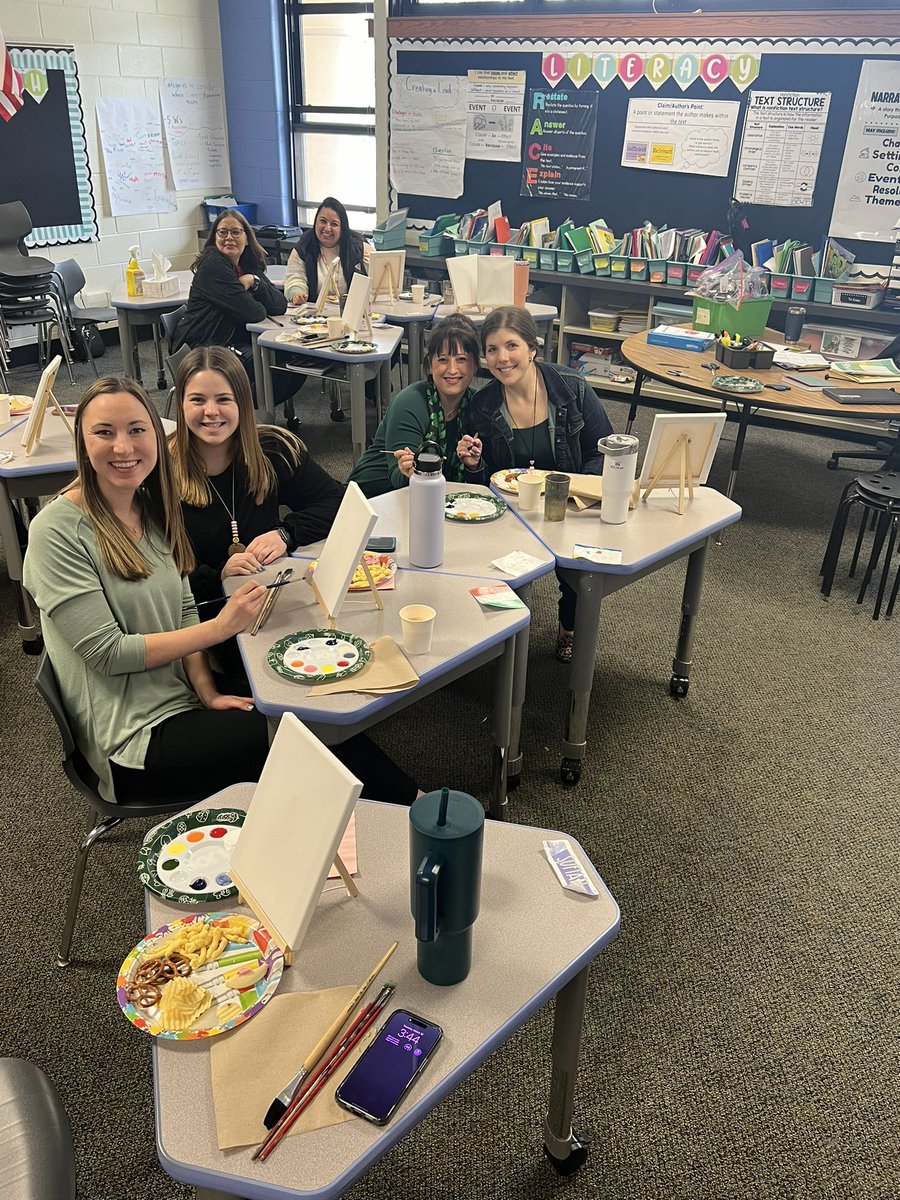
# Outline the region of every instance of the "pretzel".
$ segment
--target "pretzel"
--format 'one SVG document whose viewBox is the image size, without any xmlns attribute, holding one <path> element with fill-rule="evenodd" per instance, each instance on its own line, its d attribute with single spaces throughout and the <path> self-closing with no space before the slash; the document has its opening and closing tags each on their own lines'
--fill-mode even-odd
<svg viewBox="0 0 900 1200">
<path fill-rule="evenodd" d="M 151 982 L 133 982 L 125 986 L 125 993 L 129 1000 L 137 1007 L 147 1009 L 155 1007 L 160 1001 L 162 994 L 162 989 L 158 984 Z"/>
</svg>

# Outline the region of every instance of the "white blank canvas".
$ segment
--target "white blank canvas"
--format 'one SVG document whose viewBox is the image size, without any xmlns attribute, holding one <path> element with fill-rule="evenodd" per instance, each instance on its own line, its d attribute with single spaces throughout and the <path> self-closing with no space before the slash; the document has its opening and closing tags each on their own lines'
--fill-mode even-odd
<svg viewBox="0 0 900 1200">
<path fill-rule="evenodd" d="M 514 259 L 508 256 L 468 255 L 460 258 L 447 258 L 446 265 L 454 290 L 457 306 L 478 305 L 485 308 L 493 308 L 504 305 L 511 305 L 514 300 Z"/>
<path fill-rule="evenodd" d="M 377 514 L 356 483 L 350 482 L 318 560 L 315 572 L 315 585 L 327 616 L 337 619 L 354 573 L 360 562 L 365 546 L 377 521 Z"/>
<path fill-rule="evenodd" d="M 725 413 L 655 414 L 640 479 L 641 486 L 647 485 L 660 469 L 681 436 L 685 434 L 689 438 L 688 451 L 689 473 L 695 485 L 705 485 L 727 417 Z M 680 454 L 673 453 L 655 486 L 662 487 L 678 487 L 680 478 Z"/>
<path fill-rule="evenodd" d="M 350 284 L 347 298 L 342 314 L 345 325 L 354 335 L 364 323 L 370 292 L 371 281 L 368 277 L 358 272 L 354 272 Z"/>
<path fill-rule="evenodd" d="M 283 947 L 296 953 L 308 927 L 351 814 L 362 789 L 362 783 L 292 714 L 283 714 L 231 859 L 231 874 Z"/>
<path fill-rule="evenodd" d="M 42 374 L 36 390 L 29 418 L 24 428 L 21 443 L 26 449 L 26 457 L 30 456 L 40 443 L 43 421 L 47 407 L 50 402 L 52 389 L 62 361 L 61 356 L 55 356 L 47 365 Z"/>
<path fill-rule="evenodd" d="M 380 295 L 388 293 L 392 286 L 395 298 L 402 289 L 406 255 L 406 251 L 403 249 L 382 251 L 372 250 L 369 257 L 368 268 L 368 276 L 371 282 L 373 301 Z"/>
</svg>

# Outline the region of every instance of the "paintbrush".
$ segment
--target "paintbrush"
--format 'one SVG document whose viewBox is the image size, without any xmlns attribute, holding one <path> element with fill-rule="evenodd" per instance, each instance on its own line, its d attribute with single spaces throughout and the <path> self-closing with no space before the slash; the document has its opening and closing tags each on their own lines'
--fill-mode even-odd
<svg viewBox="0 0 900 1200">
<path fill-rule="evenodd" d="M 303 1082 L 315 1068 L 338 1033 L 365 993 L 383 969 L 399 944 L 395 941 L 370 974 L 364 981 L 337 1016 L 319 1042 L 308 1055 L 297 1074 L 276 1097 L 269 1106 L 263 1122 L 266 1128 L 270 1129 L 276 1125 L 298 1093 Z"/>
<path fill-rule="evenodd" d="M 292 579 L 284 579 L 264 585 L 267 591 L 283 587 L 289 584 L 303 582 L 303 577 Z M 228 597 L 221 597 L 195 602 L 197 608 L 212 604 L 224 604 Z"/>
<path fill-rule="evenodd" d="M 272 587 L 250 631 L 251 636 L 256 636 L 268 618 L 278 596 L 278 587 Z M 279 585 L 289 582 L 293 575 L 293 568 L 288 568 L 277 574 L 274 584 Z"/>
</svg>

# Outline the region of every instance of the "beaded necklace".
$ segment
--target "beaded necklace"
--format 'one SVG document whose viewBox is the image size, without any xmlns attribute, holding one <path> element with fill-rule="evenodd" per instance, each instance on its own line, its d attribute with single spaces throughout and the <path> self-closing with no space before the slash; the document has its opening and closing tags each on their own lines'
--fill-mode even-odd
<svg viewBox="0 0 900 1200">
<path fill-rule="evenodd" d="M 232 462 L 232 503 L 230 509 L 211 479 L 207 477 L 207 482 L 223 506 L 230 519 L 232 541 L 227 550 L 228 557 L 245 552 L 246 548 L 240 540 L 236 515 L 235 492 L 235 478 L 234 466 Z"/>
</svg>

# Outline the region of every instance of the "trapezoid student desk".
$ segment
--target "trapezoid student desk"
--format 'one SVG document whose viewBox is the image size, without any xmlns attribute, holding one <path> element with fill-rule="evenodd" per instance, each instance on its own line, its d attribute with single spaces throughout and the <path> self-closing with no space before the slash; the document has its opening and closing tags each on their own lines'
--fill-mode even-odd
<svg viewBox="0 0 900 1200">
<path fill-rule="evenodd" d="M 257 708 L 269 718 L 273 734 L 282 713 L 290 710 L 328 746 L 348 739 L 469 673 L 497 659 L 494 681 L 490 814 L 499 818 L 505 814 L 514 671 L 517 634 L 530 623 L 528 608 L 483 610 L 469 593 L 469 588 L 484 583 L 483 578 L 398 570 L 394 590 L 379 591 L 384 607 L 379 612 L 370 591 L 347 596 L 336 624 L 341 631 L 359 636 L 368 644 L 385 634 L 402 646 L 400 608 L 413 602 L 432 606 L 437 613 L 430 652 L 409 657 L 420 679 L 412 688 L 376 696 L 353 692 L 322 696 L 303 683 L 280 677 L 268 663 L 268 652 L 275 642 L 296 633 L 322 627 L 325 623 L 309 584 L 299 579 L 303 563 L 296 559 L 298 580 L 282 591 L 265 626 L 255 637 L 244 631 L 237 640 Z M 265 585 L 291 561 L 284 558 L 255 578 Z M 243 578 L 234 575 L 225 580 L 227 592 L 240 585 Z"/>
<path fill-rule="evenodd" d="M 593 899 L 562 890 L 543 854 L 542 840 L 568 834 L 491 821 L 485 824 L 481 911 L 474 928 L 473 967 L 466 981 L 451 987 L 432 986 L 418 974 L 413 923 L 409 908 L 408 808 L 362 801 L 357 806 L 357 842 L 363 870 L 356 899 L 337 889 L 325 891 L 292 967 L 284 972 L 279 990 L 321 989 L 358 981 L 384 947 L 399 940 L 385 977 L 397 982 L 394 1002 L 440 1024 L 445 1034 L 427 1069 L 390 1124 L 380 1128 L 360 1119 L 284 1139 L 268 1160 L 251 1162 L 252 1146 L 221 1152 L 217 1145 L 208 1041 L 152 1041 L 158 1159 L 171 1177 L 198 1188 L 198 1198 L 335 1200 L 546 1003 L 555 998 L 551 1077 L 543 1141 L 558 1171 L 571 1175 L 586 1159 L 588 1149 L 571 1129 L 589 965 L 619 931 L 619 909 L 578 842 L 570 839 L 600 895 Z M 184 908 L 147 892 L 145 905 L 148 931 L 186 914 Z M 212 797 L 217 804 L 249 805 L 254 787 L 246 783 Z M 298 1065 L 285 1062 L 285 1082 Z M 224 910 L 238 907 L 232 900 L 219 905 Z M 241 1037 L 240 1028 L 225 1036 Z"/>
<path fill-rule="evenodd" d="M 567 719 L 560 770 L 563 783 L 577 784 L 587 747 L 587 724 L 600 626 L 601 599 L 682 557 L 689 557 L 681 606 L 682 615 L 669 688 L 674 697 L 688 694 L 694 631 L 699 610 L 709 538 L 741 517 L 741 508 L 712 488 L 696 487 L 693 501 L 686 501 L 684 516 L 677 515 L 677 502 L 671 493 L 659 490 L 637 505 L 624 524 L 615 525 L 601 522 L 598 506 L 576 512 L 569 509 L 562 522 L 546 522 L 542 512 L 524 514 L 518 511 L 518 497 L 504 496 L 518 516 L 555 556 L 559 574 L 578 592 L 574 635 L 574 651 L 569 671 Z M 573 556 L 575 543 L 623 551 L 621 563 L 601 564 Z"/>
</svg>

